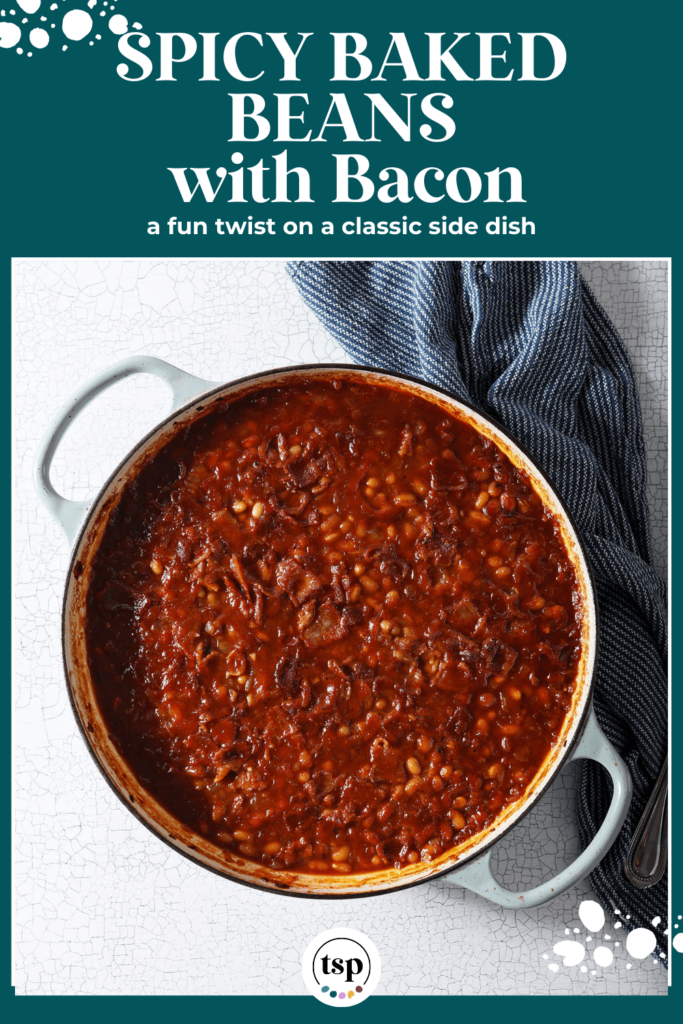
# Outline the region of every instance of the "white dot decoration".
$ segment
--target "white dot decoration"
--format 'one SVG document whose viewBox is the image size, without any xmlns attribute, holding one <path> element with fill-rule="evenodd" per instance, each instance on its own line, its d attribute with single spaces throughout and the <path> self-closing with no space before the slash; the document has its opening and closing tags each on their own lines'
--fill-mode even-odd
<svg viewBox="0 0 683 1024">
<path fill-rule="evenodd" d="M 78 9 L 74 9 L 67 12 L 63 18 L 62 27 L 62 31 L 67 38 L 73 41 L 79 41 L 88 35 L 92 27 L 92 20 L 89 14 L 85 11 Z"/>
<path fill-rule="evenodd" d="M 120 14 L 115 14 L 110 19 L 108 25 L 111 32 L 117 35 L 122 35 L 128 31 L 128 25 L 126 17 Z"/>
<path fill-rule="evenodd" d="M 637 928 L 627 935 L 626 945 L 629 955 L 635 959 L 644 959 L 650 955 L 654 950 L 656 946 L 656 938 L 654 934 L 651 930 L 644 928 Z"/>
<path fill-rule="evenodd" d="M 37 49 L 43 49 L 49 44 L 50 38 L 49 34 L 45 29 L 38 27 L 31 30 L 29 37 L 31 44 Z"/>
<path fill-rule="evenodd" d="M 582 944 L 576 941 L 570 940 L 565 940 L 556 944 L 553 948 L 554 953 L 563 958 L 563 965 L 567 967 L 576 966 L 582 962 L 585 956 L 585 950 Z"/>
<path fill-rule="evenodd" d="M 590 900 L 585 900 L 580 903 L 579 912 L 580 920 L 589 931 L 597 932 L 605 925 L 605 916 L 601 906 L 597 902 Z"/>
<path fill-rule="evenodd" d="M 21 28 L 16 24 L 9 22 L 0 22 L 0 48 L 8 49 L 15 47 L 21 38 Z"/>
</svg>

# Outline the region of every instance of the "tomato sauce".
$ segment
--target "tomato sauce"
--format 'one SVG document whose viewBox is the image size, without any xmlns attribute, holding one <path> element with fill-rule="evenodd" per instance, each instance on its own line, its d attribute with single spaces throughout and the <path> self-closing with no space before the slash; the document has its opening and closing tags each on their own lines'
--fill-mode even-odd
<svg viewBox="0 0 683 1024">
<path fill-rule="evenodd" d="M 277 868 L 316 873 L 368 872 L 432 859 L 491 824 L 505 806 L 522 795 L 553 745 L 570 705 L 581 651 L 581 608 L 577 581 L 556 520 L 520 469 L 469 424 L 428 401 L 389 386 L 313 377 L 215 405 L 153 457 L 124 489 L 94 559 L 87 605 L 87 654 L 99 704 L 115 743 L 144 787 L 184 823 L 234 854 Z"/>
</svg>

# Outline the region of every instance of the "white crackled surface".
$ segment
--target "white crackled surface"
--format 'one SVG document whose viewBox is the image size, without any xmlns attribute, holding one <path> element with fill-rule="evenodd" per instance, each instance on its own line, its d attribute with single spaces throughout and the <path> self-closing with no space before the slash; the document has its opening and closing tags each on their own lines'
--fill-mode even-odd
<svg viewBox="0 0 683 1024">
<path fill-rule="evenodd" d="M 646 441 L 648 472 L 648 496 L 651 514 L 651 526 L 654 565 L 663 579 L 667 579 L 668 565 L 668 320 L 668 275 L 666 262 L 656 261 L 645 263 L 616 261 L 612 262 L 579 262 L 582 275 L 609 316 L 627 346 L 634 366 L 641 403 Z"/>
<path fill-rule="evenodd" d="M 226 380 L 273 365 L 347 359 L 300 300 L 281 264 L 252 262 L 68 261 L 19 261 L 14 267 L 16 492 L 15 497 L 15 984 L 20 994 L 301 994 L 300 954 L 316 932 L 344 923 L 370 935 L 381 951 L 384 969 L 378 994 L 579 994 L 665 994 L 667 974 L 649 958 L 626 969 L 626 953 L 612 941 L 615 958 L 610 968 L 564 967 L 551 950 L 563 937 L 585 942 L 588 935 L 578 918 L 578 905 L 590 890 L 585 884 L 535 912 L 508 912 L 466 891 L 438 882 L 380 898 L 328 903 L 261 894 L 215 877 L 161 844 L 128 813 L 98 774 L 79 735 L 67 700 L 60 662 L 59 614 L 67 551 L 61 534 L 34 496 L 29 477 L 38 438 L 58 404 L 80 382 L 126 354 L 150 352 L 207 379 Z M 666 571 L 666 264 L 596 263 L 581 265 L 585 276 L 626 340 L 637 367 L 645 418 L 651 474 L 650 485 L 658 569 Z M 62 443 L 53 478 L 65 495 L 81 499 L 94 492 L 137 438 L 164 414 L 168 401 L 164 386 L 146 376 L 119 384 L 88 409 Z M 551 792 L 497 852 L 498 864 L 511 887 L 535 884 L 576 853 L 578 844 L 573 818 L 575 770 L 569 766 Z M 609 920 L 604 931 L 619 938 Z"/>
</svg>

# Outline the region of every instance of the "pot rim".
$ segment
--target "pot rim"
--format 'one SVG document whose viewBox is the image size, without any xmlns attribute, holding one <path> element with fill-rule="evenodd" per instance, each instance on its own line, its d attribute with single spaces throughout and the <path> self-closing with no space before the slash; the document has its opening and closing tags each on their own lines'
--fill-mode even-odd
<svg viewBox="0 0 683 1024">
<path fill-rule="evenodd" d="M 269 894 L 305 899 L 357 899 L 391 894 L 442 878 L 468 864 L 495 846 L 526 817 L 547 791 L 570 759 L 570 755 L 581 735 L 592 704 L 599 649 L 599 614 L 594 576 L 585 542 L 565 501 L 545 471 L 525 446 L 489 413 L 454 395 L 446 389 L 416 376 L 392 370 L 352 363 L 306 363 L 263 370 L 208 388 L 168 414 L 135 443 L 100 487 L 79 529 L 71 550 L 62 601 L 61 632 L 62 661 L 70 705 L 87 749 L 101 774 L 118 798 L 143 826 L 170 848 L 195 864 L 223 879 Z M 590 673 L 586 675 L 583 707 L 572 724 L 573 734 L 548 776 L 521 806 L 516 817 L 502 825 L 499 832 L 480 847 L 476 846 L 458 861 L 433 873 L 398 884 L 356 892 L 321 893 L 298 891 L 289 887 L 281 888 L 236 876 L 227 864 L 225 871 L 212 866 L 183 846 L 178 845 L 144 817 L 127 798 L 100 761 L 77 707 L 69 673 L 67 651 L 69 590 L 81 542 L 101 508 L 102 499 L 116 478 L 135 455 L 165 427 L 192 409 L 201 413 L 205 404 L 226 389 L 283 374 L 325 370 L 377 374 L 426 387 L 463 407 L 489 423 L 522 453 L 557 501 L 567 520 L 585 564 L 586 588 L 594 616 L 594 652 Z"/>
</svg>

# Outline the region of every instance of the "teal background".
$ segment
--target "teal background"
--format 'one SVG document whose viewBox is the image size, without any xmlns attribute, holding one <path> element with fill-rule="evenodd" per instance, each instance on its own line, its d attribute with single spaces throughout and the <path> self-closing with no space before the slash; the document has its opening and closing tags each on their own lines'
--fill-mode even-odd
<svg viewBox="0 0 683 1024">
<path fill-rule="evenodd" d="M 116 77 L 117 39 L 104 28 L 99 44 L 71 43 L 66 53 L 54 42 L 28 59 L 0 49 L 1 139 L 0 308 L 6 401 L 3 405 L 4 455 L 9 465 L 10 258 L 19 256 L 460 257 L 673 257 L 674 280 L 680 249 L 679 91 L 677 77 L 681 6 L 671 3 L 636 4 L 579 0 L 564 5 L 530 2 L 455 5 L 438 0 L 428 4 L 345 2 L 341 7 L 308 2 L 235 5 L 214 0 L 120 0 L 117 12 L 142 23 L 145 31 L 219 31 L 226 37 L 240 31 L 314 31 L 302 53 L 300 83 L 278 82 L 279 60 L 270 59 L 270 71 L 256 83 L 198 83 L 200 57 L 178 67 L 176 83 L 127 83 Z M 248 165 L 282 151 L 284 143 L 229 145 L 228 92 L 302 91 L 310 93 L 310 127 L 320 124 L 332 91 L 354 95 L 382 90 L 396 105 L 402 92 L 425 93 L 444 90 L 454 95 L 455 138 L 440 146 L 415 134 L 413 144 L 402 143 L 389 128 L 384 144 L 287 144 L 291 162 L 310 169 L 316 203 L 274 207 L 269 204 L 181 203 L 167 166 L 229 166 L 229 154 L 239 147 Z M 568 51 L 567 69 L 550 83 L 402 83 L 398 69 L 386 71 L 387 83 L 331 83 L 331 31 L 360 31 L 368 36 L 371 51 L 383 56 L 392 30 L 409 32 L 412 42 L 428 31 L 547 31 L 561 37 Z M 375 170 L 394 164 L 405 168 L 471 166 L 480 172 L 510 165 L 521 168 L 526 205 L 459 204 L 330 204 L 334 178 L 331 152 L 366 152 Z M 536 222 L 536 236 L 374 238 L 314 237 L 149 237 L 145 231 L 148 220 L 268 217 L 299 220 L 394 219 L 404 214 L 425 221 L 447 215 L 482 222 L 511 211 Z M 159 1013 L 173 1019 L 206 1012 L 241 1022 L 245 1017 L 303 1022 L 329 1012 L 312 998 L 275 998 L 53 997 L 14 998 L 7 976 L 3 995 L 11 1018 L 35 1019 L 48 1013 L 63 1018 Z M 400 1022 L 421 1014 L 485 1014 L 502 1010 L 512 1018 L 553 1014 L 559 1021 L 617 1013 L 626 1018 L 653 1011 L 669 1019 L 681 1014 L 683 957 L 673 952 L 674 987 L 668 999 L 650 1008 L 641 999 L 584 1001 L 562 998 L 453 997 L 374 998 L 353 1011 L 367 1021 L 379 1011 Z M 9 834 L 5 844 L 5 922 L 10 921 Z M 673 808 L 674 862 L 679 858 L 681 825 Z M 5 800 L 9 809 L 9 744 L 4 743 Z M 673 920 L 683 904 L 674 873 L 672 892 Z M 680 698 L 674 692 L 674 736 L 680 718 Z M 680 757 L 674 748 L 673 777 L 680 778 Z M 678 565 L 678 546 L 673 530 L 673 573 Z M 6 963 L 9 970 L 9 929 L 5 929 Z M 505 999 L 505 1008 L 481 999 Z M 672 499 L 678 497 L 675 463 Z M 8 713 L 1 726 L 9 739 Z M 2 552 L 7 576 L 9 547 Z M 679 372 L 673 346 L 673 373 Z"/>
<path fill-rule="evenodd" d="M 486 222 L 496 215 L 525 216 L 536 223 L 536 236 L 467 237 L 367 238 L 362 253 L 369 256 L 661 256 L 670 253 L 677 170 L 668 157 L 672 124 L 667 100 L 674 96 L 675 41 L 674 4 L 614 2 L 452 4 L 437 0 L 431 4 L 346 1 L 342 6 L 309 2 L 238 4 L 210 0 L 121 0 L 116 10 L 140 21 L 153 38 L 147 54 L 155 56 L 156 31 L 221 31 L 220 41 L 239 31 L 289 31 L 296 47 L 298 30 L 315 33 L 302 50 L 300 82 L 279 82 L 281 61 L 269 39 L 262 49 L 249 40 L 242 51 L 256 70 L 268 54 L 267 73 L 257 82 L 201 82 L 201 55 L 176 66 L 177 82 L 155 82 L 157 71 L 141 83 L 128 83 L 117 77 L 117 39 L 102 24 L 103 40 L 90 48 L 85 40 L 62 52 L 57 39 L 31 58 L 0 50 L 0 94 L 11 101 L 3 104 L 5 243 L 13 254 L 44 255 L 358 256 L 358 241 L 342 235 L 288 238 L 150 237 L 145 232 L 149 220 L 266 217 L 318 221 L 351 217 L 439 219 L 443 213 Z M 384 56 L 392 30 L 409 32 L 420 72 L 426 75 L 426 31 L 550 31 L 562 39 L 569 55 L 565 72 L 552 82 L 403 82 L 401 68 L 386 69 L 387 82 L 332 83 L 332 31 L 362 31 L 369 39 L 368 53 Z M 310 127 L 321 125 L 331 92 L 345 91 L 354 110 L 363 93 L 383 91 L 400 112 L 404 93 L 449 92 L 454 98 L 455 136 L 443 145 L 426 141 L 414 129 L 412 143 L 404 143 L 387 125 L 383 143 L 343 143 L 341 129 L 328 130 L 329 142 L 230 144 L 230 92 L 309 92 Z M 480 172 L 514 165 L 523 172 L 525 204 L 452 203 L 390 203 L 334 204 L 334 152 L 365 152 L 375 171 L 397 164 L 413 174 L 424 166 L 469 166 Z M 227 204 L 222 191 L 214 203 L 182 202 L 168 167 L 233 167 L 228 158 L 236 148 L 244 153 L 246 166 L 288 148 L 290 166 L 300 163 L 311 171 L 315 204 Z M 465 56 L 475 39 L 465 39 L 453 52 L 469 69 Z M 512 34 L 511 57 L 520 51 Z M 507 73 L 498 60 L 495 73 Z"/>
</svg>

